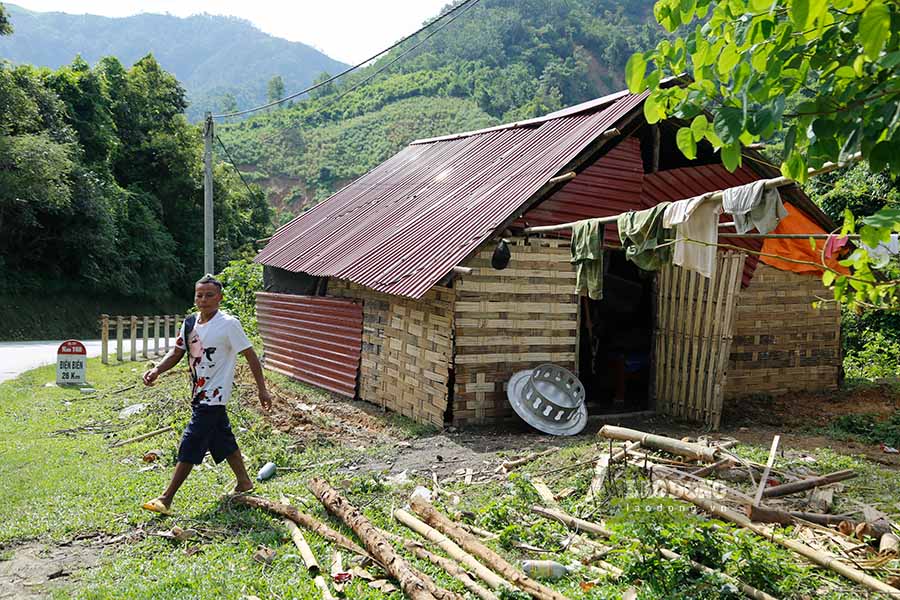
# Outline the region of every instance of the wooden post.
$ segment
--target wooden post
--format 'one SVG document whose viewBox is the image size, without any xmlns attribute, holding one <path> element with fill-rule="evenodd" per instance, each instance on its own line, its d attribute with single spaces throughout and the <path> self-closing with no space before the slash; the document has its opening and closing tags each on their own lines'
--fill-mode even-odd
<svg viewBox="0 0 900 600">
<path fill-rule="evenodd" d="M 123 355 L 123 348 L 124 320 L 122 316 L 116 316 L 116 326 L 117 348 L 117 359 L 120 363 L 124 360 Z"/>
<path fill-rule="evenodd" d="M 142 357 L 147 360 L 148 356 L 148 349 L 149 317 L 145 315 L 142 319 L 142 336 L 143 340 L 142 349 Z"/>
<path fill-rule="evenodd" d="M 133 315 L 130 318 L 130 334 L 131 350 L 131 354 L 130 361 L 137 361 L 137 317 Z"/>
<path fill-rule="evenodd" d="M 109 315 L 105 314 L 101 314 L 101 359 L 103 364 L 109 364 L 108 355 L 109 333 Z"/>
<path fill-rule="evenodd" d="M 164 332 L 165 340 L 165 351 L 167 355 L 170 350 L 170 316 L 165 314 L 164 319 L 164 326 L 165 334 Z"/>
<path fill-rule="evenodd" d="M 160 320 L 160 316 L 154 316 L 154 353 L 157 357 L 159 354 L 159 338 Z"/>
</svg>

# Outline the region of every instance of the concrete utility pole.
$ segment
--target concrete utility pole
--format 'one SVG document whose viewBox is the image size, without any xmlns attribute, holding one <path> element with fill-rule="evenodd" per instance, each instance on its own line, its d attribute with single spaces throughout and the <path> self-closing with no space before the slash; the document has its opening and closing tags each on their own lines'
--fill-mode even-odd
<svg viewBox="0 0 900 600">
<path fill-rule="evenodd" d="M 204 164 L 205 168 L 204 179 L 204 267 L 205 273 L 214 274 L 214 225 L 212 151 L 214 132 L 214 125 L 211 112 L 207 112 L 205 116 L 204 137 Z"/>
</svg>

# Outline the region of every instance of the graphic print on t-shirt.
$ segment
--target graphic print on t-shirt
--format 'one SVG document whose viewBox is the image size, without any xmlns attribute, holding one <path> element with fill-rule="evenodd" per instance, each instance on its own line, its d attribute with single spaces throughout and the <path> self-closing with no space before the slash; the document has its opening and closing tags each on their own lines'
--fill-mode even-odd
<svg viewBox="0 0 900 600">
<path fill-rule="evenodd" d="M 188 360 L 192 381 L 192 404 L 225 405 L 231 394 L 237 353 L 252 347 L 238 320 L 232 316 L 219 311 L 208 322 L 196 324 L 189 337 L 189 342 L 186 346 L 183 339 L 184 333 L 184 325 L 176 342 L 176 346 L 188 353 Z"/>
</svg>

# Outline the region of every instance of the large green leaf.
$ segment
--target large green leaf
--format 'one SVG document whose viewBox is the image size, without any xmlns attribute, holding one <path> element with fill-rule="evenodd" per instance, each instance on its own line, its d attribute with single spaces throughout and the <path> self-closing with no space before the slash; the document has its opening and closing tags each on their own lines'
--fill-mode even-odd
<svg viewBox="0 0 900 600">
<path fill-rule="evenodd" d="M 741 109 L 732 107 L 722 107 L 717 111 L 714 121 L 714 129 L 719 138 L 726 144 L 730 144 L 738 140 L 743 131 L 743 112 Z"/>
<path fill-rule="evenodd" d="M 733 172 L 741 165 L 741 146 L 739 142 L 736 142 L 725 146 L 721 150 L 721 156 L 723 164 L 729 171 Z"/>
<path fill-rule="evenodd" d="M 647 63 L 643 53 L 634 53 L 628 60 L 626 64 L 625 73 L 626 84 L 632 93 L 637 93 L 643 90 L 644 77 L 646 72 Z"/>
<path fill-rule="evenodd" d="M 696 153 L 697 147 L 692 130 L 686 127 L 682 127 L 677 131 L 676 138 L 677 146 L 688 159 L 692 160 L 696 158 Z"/>
<path fill-rule="evenodd" d="M 889 8 L 882 1 L 876 0 L 865 10 L 860 18 L 857 39 L 864 49 L 866 55 L 871 59 L 876 59 L 890 36 L 891 17 Z"/>
<path fill-rule="evenodd" d="M 789 13 L 796 28 L 805 28 L 809 18 L 810 10 L 810 0 L 790 0 Z"/>
</svg>

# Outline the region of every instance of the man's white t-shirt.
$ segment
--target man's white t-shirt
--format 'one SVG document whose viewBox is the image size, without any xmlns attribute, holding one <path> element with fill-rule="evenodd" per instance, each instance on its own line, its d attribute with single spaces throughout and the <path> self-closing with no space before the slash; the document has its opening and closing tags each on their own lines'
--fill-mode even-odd
<svg viewBox="0 0 900 600">
<path fill-rule="evenodd" d="M 231 394 L 237 354 L 252 346 L 238 319 L 219 310 L 207 323 L 200 323 L 200 314 L 190 336 L 189 351 L 189 365 L 193 383 L 192 394 L 192 405 L 225 405 Z M 185 350 L 184 335 L 184 323 L 175 342 L 178 348 Z"/>
</svg>

